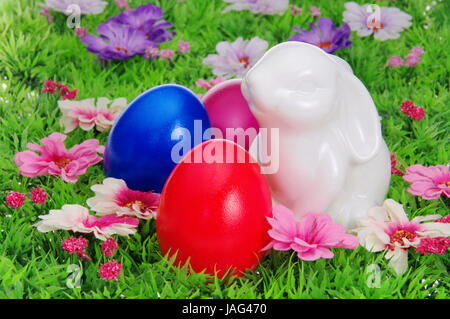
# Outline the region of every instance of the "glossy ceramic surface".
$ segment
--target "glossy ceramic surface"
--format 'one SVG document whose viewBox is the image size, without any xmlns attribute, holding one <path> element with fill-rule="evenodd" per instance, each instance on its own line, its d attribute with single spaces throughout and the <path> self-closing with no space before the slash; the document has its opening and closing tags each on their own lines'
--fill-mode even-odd
<svg viewBox="0 0 450 319">
<path fill-rule="evenodd" d="M 233 141 L 248 150 L 251 144 L 259 131 L 259 125 L 256 119 L 250 110 L 247 101 L 243 96 L 241 90 L 241 79 L 230 79 L 216 85 L 212 88 L 202 97 L 202 101 L 210 117 L 212 127 L 220 129 L 221 137 Z"/>
<path fill-rule="evenodd" d="M 184 265 L 188 258 L 194 271 L 199 272 L 205 269 L 207 274 L 214 275 L 214 270 L 219 271 L 219 277 L 223 276 L 230 267 L 235 268 L 235 275 L 241 276 L 243 271 L 255 268 L 264 255 L 261 251 L 271 240 L 268 234 L 269 226 L 266 218 L 272 215 L 270 190 L 265 177 L 260 172 L 259 167 L 255 160 L 250 158 L 248 152 L 233 142 L 222 139 L 214 139 L 203 143 L 195 148 L 179 163 L 170 176 L 162 192 L 156 223 L 156 228 L 159 245 L 164 256 L 170 250 L 171 255 L 178 250 L 176 263 Z M 222 162 L 194 163 L 195 158 L 208 160 L 206 154 L 213 149 L 220 150 Z M 247 158 L 242 162 L 228 163 L 226 159 L 232 150 L 231 158 Z"/>
<path fill-rule="evenodd" d="M 247 74 L 242 84 L 242 91 L 261 128 L 279 129 L 279 168 L 277 172 L 266 175 L 272 192 L 273 200 L 293 210 L 298 219 L 308 212 L 329 213 L 335 222 L 341 223 L 348 228 L 355 226 L 356 219 L 367 214 L 368 208 L 381 204 L 387 192 L 390 179 L 390 154 L 381 134 L 380 118 L 372 98 L 363 84 L 353 73 L 348 63 L 337 57 L 326 53 L 318 47 L 299 42 L 287 42 L 278 45 L 269 50 Z M 262 140 L 261 133 L 252 144 L 250 153 L 259 160 Z"/>
<path fill-rule="evenodd" d="M 163 186 L 176 164 L 172 151 L 175 145 L 185 139 L 185 153 L 203 141 L 203 132 L 211 126 L 206 110 L 194 93 L 184 87 L 172 84 L 155 87 L 145 92 L 133 100 L 112 128 L 107 141 L 104 160 L 106 176 L 124 179 L 128 186 L 135 190 L 161 192 Z"/>
</svg>

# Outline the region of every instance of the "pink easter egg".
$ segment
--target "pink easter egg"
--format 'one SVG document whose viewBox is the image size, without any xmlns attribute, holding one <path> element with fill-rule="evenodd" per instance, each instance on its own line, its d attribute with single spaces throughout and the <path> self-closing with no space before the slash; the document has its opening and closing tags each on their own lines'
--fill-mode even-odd
<svg viewBox="0 0 450 319">
<path fill-rule="evenodd" d="M 249 106 L 241 91 L 241 79 L 232 79 L 220 83 L 211 88 L 201 99 L 209 115 L 212 127 L 219 129 L 222 136 L 215 136 L 217 139 L 221 137 L 232 141 L 238 144 L 248 150 L 253 140 L 259 132 L 259 125 L 256 119 L 250 110 Z"/>
</svg>

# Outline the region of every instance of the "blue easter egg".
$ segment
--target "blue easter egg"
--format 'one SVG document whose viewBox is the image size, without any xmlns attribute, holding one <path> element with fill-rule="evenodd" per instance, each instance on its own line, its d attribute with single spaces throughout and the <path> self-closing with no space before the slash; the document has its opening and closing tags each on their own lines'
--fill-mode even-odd
<svg viewBox="0 0 450 319">
<path fill-rule="evenodd" d="M 135 190 L 161 192 L 166 181 L 178 161 L 195 146 L 203 142 L 204 131 L 211 127 L 210 120 L 205 108 L 196 95 L 186 88 L 172 84 L 168 84 L 155 87 L 145 92 L 132 101 L 113 126 L 108 137 L 104 158 L 104 169 L 107 176 L 125 180 L 128 187 Z"/>
</svg>

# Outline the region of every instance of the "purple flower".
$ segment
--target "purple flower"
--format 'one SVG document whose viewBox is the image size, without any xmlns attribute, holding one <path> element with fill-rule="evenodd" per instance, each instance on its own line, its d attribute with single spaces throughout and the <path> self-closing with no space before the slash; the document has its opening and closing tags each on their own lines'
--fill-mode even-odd
<svg viewBox="0 0 450 319">
<path fill-rule="evenodd" d="M 328 53 L 333 53 L 337 50 L 350 47 L 352 46 L 352 42 L 348 40 L 351 33 L 350 27 L 346 24 L 342 25 L 340 28 L 336 29 L 332 20 L 326 17 L 318 18 L 317 26 L 313 23 L 309 24 L 312 31 L 303 30 L 297 27 L 293 27 L 293 29 L 298 32 L 290 38 L 289 41 L 295 41 L 304 42 L 318 46 Z"/>
<path fill-rule="evenodd" d="M 241 36 L 231 43 L 226 41 L 219 42 L 216 46 L 216 50 L 218 54 L 210 54 L 202 60 L 204 64 L 212 68 L 214 74 L 225 78 L 238 77 L 243 77 L 248 70 L 259 60 L 268 48 L 268 42 L 258 37 L 254 37 L 249 40 L 244 40 Z"/>
<path fill-rule="evenodd" d="M 401 32 L 412 25 L 411 18 L 413 17 L 408 14 L 395 7 L 377 7 L 373 8 L 370 4 L 359 5 L 354 2 L 348 2 L 344 4 L 346 9 L 343 13 L 344 21 L 349 24 L 351 30 L 356 31 L 358 36 L 365 37 L 374 34 L 374 38 L 382 41 L 399 38 Z"/>
<path fill-rule="evenodd" d="M 169 41 L 175 36 L 175 31 L 166 29 L 171 28 L 172 23 L 166 21 L 161 19 L 163 16 L 163 12 L 161 8 L 150 3 L 148 4 L 139 6 L 136 10 L 132 11 L 132 10 L 121 13 L 116 17 L 112 18 L 109 20 L 117 23 L 127 25 L 144 33 L 148 39 L 155 43 L 159 43 Z"/>
<path fill-rule="evenodd" d="M 128 25 L 122 25 L 109 21 L 98 26 L 97 33 L 101 36 L 87 35 L 81 38 L 81 42 L 87 45 L 87 50 L 92 53 L 98 54 L 99 58 L 106 60 L 114 60 L 112 59 L 124 60 L 136 55 L 144 55 L 147 47 L 156 45 L 148 39 L 145 34 L 134 28 Z"/>
</svg>

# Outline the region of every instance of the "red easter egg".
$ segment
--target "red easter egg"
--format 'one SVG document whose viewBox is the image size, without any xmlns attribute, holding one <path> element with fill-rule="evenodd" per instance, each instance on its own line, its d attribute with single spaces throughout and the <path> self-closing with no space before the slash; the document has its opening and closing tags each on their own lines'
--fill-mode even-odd
<svg viewBox="0 0 450 319">
<path fill-rule="evenodd" d="M 170 175 L 162 191 L 156 222 L 157 236 L 161 252 L 170 256 L 177 252 L 176 264 L 184 265 L 188 259 L 193 270 L 198 273 L 205 269 L 207 274 L 214 275 L 215 269 L 220 278 L 229 270 L 229 274 L 241 276 L 246 269 L 254 269 L 265 254 L 261 250 L 271 241 L 268 232 L 270 226 L 266 218 L 272 216 L 272 207 L 271 196 L 268 184 L 258 165 L 248 152 L 233 142 L 222 139 L 215 139 L 204 142 L 193 149 L 183 158 Z"/>
</svg>

